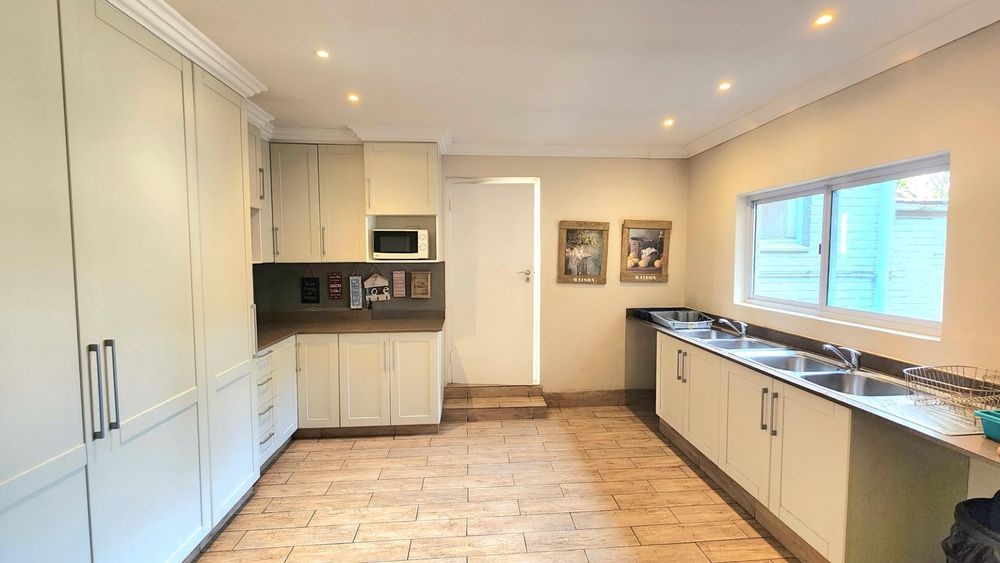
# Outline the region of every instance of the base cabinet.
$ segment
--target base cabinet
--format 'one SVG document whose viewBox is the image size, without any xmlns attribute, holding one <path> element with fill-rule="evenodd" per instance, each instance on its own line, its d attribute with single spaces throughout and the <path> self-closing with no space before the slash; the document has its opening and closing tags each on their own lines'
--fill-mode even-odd
<svg viewBox="0 0 1000 563">
<path fill-rule="evenodd" d="M 390 337 L 384 334 L 347 334 L 340 336 L 339 360 L 340 364 L 340 400 L 341 426 L 346 427 L 389 425 Z"/>
<path fill-rule="evenodd" d="M 770 486 L 771 456 L 771 394 L 775 391 L 773 378 L 725 361 L 724 372 L 729 384 L 725 409 L 727 413 L 724 447 L 719 464 L 721 469 L 764 505 L 768 505 Z"/>
<path fill-rule="evenodd" d="M 441 333 L 406 333 L 392 335 L 390 341 L 393 361 L 391 373 L 390 392 L 390 424 L 395 425 L 422 424 L 436 424 L 440 422 L 442 401 L 441 392 Z"/>
<path fill-rule="evenodd" d="M 331 428 L 340 427 L 340 365 L 338 336 L 334 334 L 314 334 L 296 336 L 297 359 L 298 423 L 299 428 Z"/>
<path fill-rule="evenodd" d="M 656 405 L 657 414 L 712 460 L 717 462 L 720 449 L 721 433 L 725 423 L 725 412 L 724 408 L 725 384 L 721 370 L 721 360 L 714 355 L 658 333 L 658 346 Z"/>
</svg>

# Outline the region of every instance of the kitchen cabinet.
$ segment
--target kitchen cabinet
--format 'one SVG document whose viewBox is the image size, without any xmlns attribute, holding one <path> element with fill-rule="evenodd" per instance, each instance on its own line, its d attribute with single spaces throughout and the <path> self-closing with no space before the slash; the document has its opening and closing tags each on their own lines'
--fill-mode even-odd
<svg viewBox="0 0 1000 563">
<path fill-rule="evenodd" d="M 340 361 L 338 336 L 334 334 L 308 334 L 296 336 L 297 371 L 298 423 L 299 428 L 331 428 L 340 427 Z"/>
<path fill-rule="evenodd" d="M 364 162 L 366 185 L 366 210 L 369 215 L 436 215 L 438 211 L 440 162 L 437 145 L 433 143 L 399 143 L 379 142 L 364 144 Z"/>
<path fill-rule="evenodd" d="M 679 341 L 657 333 L 657 356 L 655 406 L 656 414 L 669 425 L 683 435 L 686 431 L 688 400 L 688 388 L 684 379 L 682 365 L 685 346 Z"/>
<path fill-rule="evenodd" d="M 391 336 L 390 340 L 392 359 L 390 389 L 390 424 L 395 425 L 422 424 L 436 424 L 440 422 L 442 400 L 441 365 L 441 333 L 398 333 Z"/>
<path fill-rule="evenodd" d="M 725 390 L 719 358 L 695 347 L 658 333 L 658 353 L 656 403 L 657 414 L 672 427 L 714 461 L 718 460 L 721 433 L 725 415 L 722 407 Z"/>
<path fill-rule="evenodd" d="M 273 233 L 275 262 L 283 263 L 322 262 L 322 253 L 318 158 L 318 150 L 316 145 L 274 143 L 270 145 L 272 188 Z"/>
<path fill-rule="evenodd" d="M 258 467 L 264 463 L 276 449 L 279 442 L 276 435 L 275 426 L 277 390 L 276 364 L 273 360 L 274 349 L 268 349 L 255 356 L 253 363 L 253 379 L 255 386 L 254 449 L 255 461 Z"/>
<path fill-rule="evenodd" d="M 743 488 L 765 505 L 769 503 L 771 460 L 771 395 L 775 390 L 775 382 L 768 376 L 725 361 L 724 369 L 728 382 L 728 391 L 726 404 L 727 420 L 725 431 L 725 444 L 719 466 Z"/>
<path fill-rule="evenodd" d="M 259 212 L 261 228 L 260 233 L 260 263 L 271 263 L 275 262 L 274 248 L 275 238 L 274 234 L 271 167 L 270 154 L 270 142 L 261 138 L 260 143 L 260 165 L 261 169 L 260 180 L 263 186 L 262 188 L 263 198 Z"/>
<path fill-rule="evenodd" d="M 250 210 L 250 223 L 252 247 L 252 263 L 265 263 L 274 262 L 274 238 L 271 193 L 269 143 L 261 137 L 258 127 L 247 123 L 247 155 L 250 192 L 248 199 Z"/>
<path fill-rule="evenodd" d="M 77 342 L 72 240 L 57 2 L 6 2 L 0 24 L 0 50 L 6 80 L 0 94 L 5 133 L 0 139 L 0 162 L 4 171 L 4 184 L 0 192 L 0 207 L 8 211 L 0 226 L 0 253 L 5 257 L 0 273 L 0 308 L 4 322 L 3 357 L 5 405 L 0 412 L 0 423 L 5 430 L 0 465 L 0 561 L 90 561 L 90 537 L 87 492 L 87 441 L 82 430 L 81 381 Z"/>
<path fill-rule="evenodd" d="M 363 262 L 366 258 L 365 184 L 365 173 L 363 151 L 361 145 L 320 145 L 318 149 L 319 169 L 319 189 L 321 240 L 321 257 L 323 262 Z"/>
<path fill-rule="evenodd" d="M 297 380 L 295 347 L 296 339 L 292 337 L 280 342 L 274 346 L 271 361 L 276 384 L 274 403 L 275 407 L 274 426 L 278 445 L 282 444 L 289 440 L 298 427 L 297 404 Z"/>
<path fill-rule="evenodd" d="M 262 156 L 260 131 L 256 126 L 247 125 L 247 150 L 248 156 L 247 161 L 251 190 L 251 196 L 248 203 L 251 209 L 262 209 L 265 198 L 264 193 Z"/>
<path fill-rule="evenodd" d="M 345 427 L 358 426 L 384 426 L 390 424 L 390 336 L 385 334 L 346 334 L 340 336 L 339 360 L 340 364 L 340 399 L 341 425 Z"/>
</svg>

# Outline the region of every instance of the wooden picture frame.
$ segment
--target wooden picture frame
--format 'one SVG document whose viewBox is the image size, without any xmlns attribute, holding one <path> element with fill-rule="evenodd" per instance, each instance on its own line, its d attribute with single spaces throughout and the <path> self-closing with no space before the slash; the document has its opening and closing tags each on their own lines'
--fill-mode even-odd
<svg viewBox="0 0 1000 563">
<path fill-rule="evenodd" d="M 598 285 L 606 284 L 607 275 L 609 235 L 610 224 L 606 222 L 560 221 L 559 231 L 557 283 L 592 284 Z"/>
<path fill-rule="evenodd" d="M 669 247 L 672 225 L 670 221 L 625 220 L 622 225 L 622 240 L 620 282 L 647 282 L 660 283 L 668 281 Z"/>
<path fill-rule="evenodd" d="M 410 299 L 431 299 L 431 271 L 410 271 L 411 283 Z"/>
</svg>

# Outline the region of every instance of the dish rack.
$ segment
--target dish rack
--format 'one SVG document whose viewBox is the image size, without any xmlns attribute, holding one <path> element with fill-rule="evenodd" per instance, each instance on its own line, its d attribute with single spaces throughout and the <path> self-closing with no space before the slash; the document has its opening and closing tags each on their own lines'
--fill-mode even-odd
<svg viewBox="0 0 1000 563">
<path fill-rule="evenodd" d="M 1000 371 L 977 367 L 952 365 L 954 366 L 923 366 L 907 368 L 903 370 L 907 387 L 911 390 L 916 404 L 933 405 L 945 405 L 975 421 L 974 413 L 977 410 L 991 410 L 1000 409 Z"/>
<path fill-rule="evenodd" d="M 655 323 L 675 330 L 682 329 L 711 329 L 714 319 L 698 311 L 690 310 L 671 310 L 669 311 L 657 311 L 648 313 Z"/>
</svg>

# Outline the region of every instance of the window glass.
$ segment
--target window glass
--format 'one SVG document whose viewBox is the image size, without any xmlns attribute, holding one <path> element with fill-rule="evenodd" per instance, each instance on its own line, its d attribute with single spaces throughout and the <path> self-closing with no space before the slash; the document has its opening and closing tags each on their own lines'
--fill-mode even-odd
<svg viewBox="0 0 1000 563">
<path fill-rule="evenodd" d="M 817 304 L 819 295 L 821 268 L 820 246 L 822 238 L 823 193 L 758 204 L 755 207 L 753 292 L 755 296 Z"/>
</svg>

